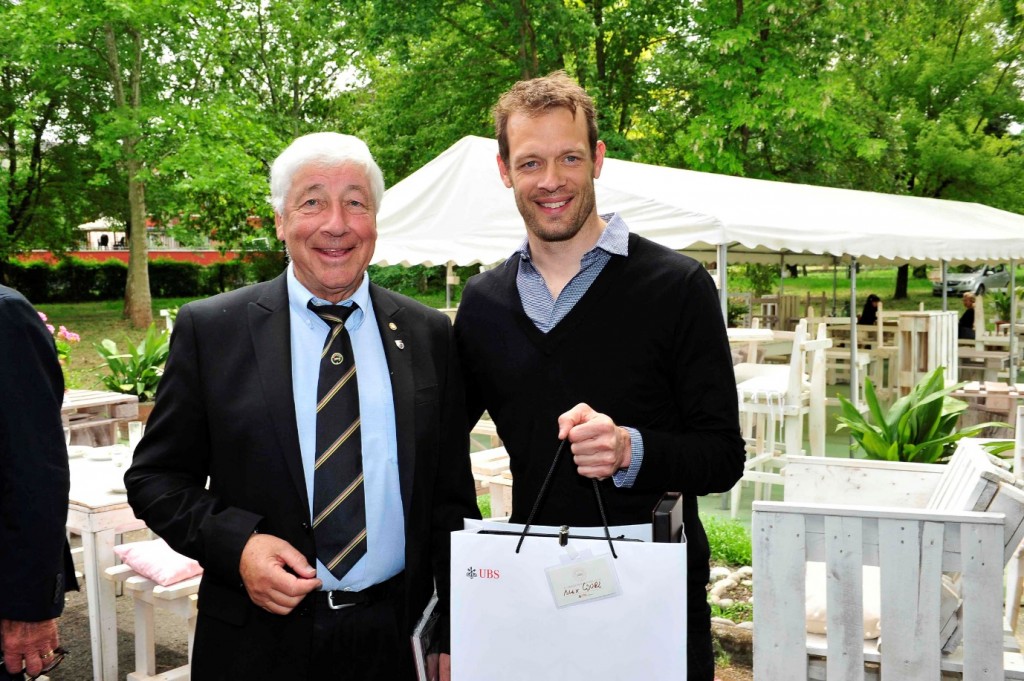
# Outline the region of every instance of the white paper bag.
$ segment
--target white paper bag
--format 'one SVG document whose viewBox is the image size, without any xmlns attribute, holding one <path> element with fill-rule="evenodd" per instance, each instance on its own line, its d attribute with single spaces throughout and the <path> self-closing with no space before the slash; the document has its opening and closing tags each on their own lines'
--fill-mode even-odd
<svg viewBox="0 0 1024 681">
<path fill-rule="evenodd" d="M 559 546 L 558 539 L 527 536 L 518 555 L 515 551 L 519 535 L 480 534 L 481 528 L 515 532 L 516 526 L 499 523 L 474 523 L 472 527 L 452 534 L 451 573 L 451 652 L 453 681 L 568 681 L 582 678 L 589 681 L 686 680 L 686 544 L 614 541 L 617 559 L 612 560 L 620 594 L 558 608 L 545 570 L 568 561 L 572 551 L 595 557 L 611 553 L 602 528 L 570 528 L 571 535 L 597 532 L 597 539 L 569 539 L 569 548 Z M 557 534 L 557 528 L 531 526 L 530 534 Z M 623 533 L 611 528 L 612 537 Z"/>
</svg>

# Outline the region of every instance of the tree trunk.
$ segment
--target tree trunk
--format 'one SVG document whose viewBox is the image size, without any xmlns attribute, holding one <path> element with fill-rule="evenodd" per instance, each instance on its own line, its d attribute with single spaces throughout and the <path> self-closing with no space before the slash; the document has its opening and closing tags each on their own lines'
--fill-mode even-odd
<svg viewBox="0 0 1024 681">
<path fill-rule="evenodd" d="M 909 264 L 904 264 L 898 267 L 894 294 L 892 299 L 908 299 L 908 282 Z"/>
<path fill-rule="evenodd" d="M 143 164 L 137 154 L 138 134 L 128 133 L 121 141 L 125 169 L 128 179 L 128 192 L 130 216 L 128 273 L 125 294 L 124 315 L 135 328 L 146 328 L 152 323 L 152 304 L 148 272 L 148 253 L 144 183 L 139 179 Z M 127 29 L 132 38 L 133 60 L 129 75 L 130 101 L 125 91 L 117 45 L 117 40 L 113 25 L 108 23 L 105 27 L 107 58 L 115 105 L 119 110 L 128 107 L 135 113 L 141 108 L 141 88 L 142 54 L 141 33 L 135 30 Z"/>
<path fill-rule="evenodd" d="M 144 184 L 137 179 L 142 165 L 135 155 L 134 147 L 137 140 L 133 138 L 124 140 L 126 151 L 130 154 L 127 163 L 130 217 L 129 248 L 129 257 L 124 312 L 125 316 L 135 328 L 147 328 L 152 322 L 152 304 L 148 270 L 148 250 Z"/>
</svg>

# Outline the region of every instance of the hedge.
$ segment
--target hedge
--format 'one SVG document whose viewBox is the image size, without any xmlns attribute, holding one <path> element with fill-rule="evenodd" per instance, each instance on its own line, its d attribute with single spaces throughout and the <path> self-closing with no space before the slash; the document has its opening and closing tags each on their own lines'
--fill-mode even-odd
<svg viewBox="0 0 1024 681">
<path fill-rule="evenodd" d="M 7 261 L 3 267 L 7 285 L 20 291 L 23 295 L 37 303 L 112 300 L 123 298 L 127 279 L 127 265 L 119 260 L 91 261 L 68 257 L 53 265 L 37 261 L 25 263 L 15 260 Z M 244 259 L 228 261 L 203 266 L 196 263 L 164 259 L 152 260 L 149 264 L 150 291 L 153 298 L 196 297 L 214 294 L 272 278 L 284 269 L 284 253 L 267 254 L 253 254 Z"/>
</svg>

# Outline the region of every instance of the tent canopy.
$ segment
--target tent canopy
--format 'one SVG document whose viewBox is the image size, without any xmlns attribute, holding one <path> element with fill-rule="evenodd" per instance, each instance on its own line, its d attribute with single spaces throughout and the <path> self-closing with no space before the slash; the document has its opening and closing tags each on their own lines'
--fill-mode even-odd
<svg viewBox="0 0 1024 681">
<path fill-rule="evenodd" d="M 976 204 L 752 179 L 648 165 L 607 158 L 596 184 L 597 206 L 602 213 L 621 212 L 631 230 L 675 250 L 685 251 L 704 261 L 717 260 L 716 246 L 727 245 L 729 261 L 779 261 L 781 253 L 787 262 L 834 262 L 835 258 L 854 256 L 863 261 L 919 262 L 944 260 L 959 262 L 999 261 L 1024 258 L 1024 216 Z M 497 141 L 471 136 L 461 140 L 386 192 L 379 215 L 375 264 L 490 264 L 506 259 L 525 238 L 525 228 L 510 190 L 503 185 L 497 169 Z"/>
<path fill-rule="evenodd" d="M 113 218 L 103 216 L 94 221 L 85 223 L 78 225 L 78 229 L 85 231 L 96 231 L 119 232 L 125 231 L 125 227 L 123 223 Z"/>
</svg>

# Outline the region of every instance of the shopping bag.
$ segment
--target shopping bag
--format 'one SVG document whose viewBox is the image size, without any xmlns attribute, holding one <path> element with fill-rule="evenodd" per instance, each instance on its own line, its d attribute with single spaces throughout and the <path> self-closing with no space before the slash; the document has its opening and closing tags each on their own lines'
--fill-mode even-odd
<svg viewBox="0 0 1024 681">
<path fill-rule="evenodd" d="M 451 560 L 451 656 L 453 681 L 568 681 L 576 679 L 617 681 L 686 679 L 686 544 L 623 539 L 613 541 L 615 556 L 605 536 L 605 528 L 555 528 L 531 526 L 517 554 L 522 526 L 468 520 L 466 529 L 452 533 Z M 589 560 L 611 565 L 618 592 L 570 603 L 574 589 L 582 593 L 593 579 Z M 551 582 L 549 568 L 569 568 L 557 573 L 564 580 Z M 583 579 L 573 582 L 573 565 L 587 565 L 575 573 Z M 623 533 L 614 527 L 607 529 L 613 538 Z"/>
</svg>

